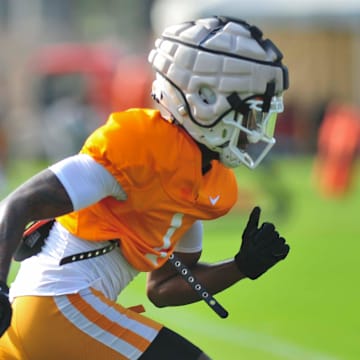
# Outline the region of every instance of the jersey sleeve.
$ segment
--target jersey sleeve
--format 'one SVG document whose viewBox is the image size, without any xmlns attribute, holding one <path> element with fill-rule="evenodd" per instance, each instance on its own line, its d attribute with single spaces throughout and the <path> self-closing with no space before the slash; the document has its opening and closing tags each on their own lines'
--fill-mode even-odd
<svg viewBox="0 0 360 360">
<path fill-rule="evenodd" d="M 107 169 L 117 180 L 123 187 L 125 191 L 129 191 L 132 187 L 142 183 L 146 183 L 151 177 L 151 170 L 153 167 L 153 150 L 149 144 L 145 139 L 150 136 L 147 123 L 144 119 L 145 113 L 132 111 L 112 114 L 105 125 L 96 130 L 87 140 L 80 153 L 89 155 L 97 162 Z"/>
<path fill-rule="evenodd" d="M 180 240 L 177 244 L 175 248 L 175 251 L 179 252 L 190 253 L 198 252 L 202 250 L 203 230 L 203 225 L 201 221 L 196 221 L 186 233 L 182 236 Z"/>
<path fill-rule="evenodd" d="M 89 156 L 84 154 L 79 154 L 59 161 L 48 168 L 55 174 L 62 184 L 67 192 L 72 202 L 74 210 L 78 210 L 94 203 L 108 196 L 112 196 L 119 200 L 126 200 L 126 194 L 119 183 L 116 180 L 106 169 Z"/>
</svg>

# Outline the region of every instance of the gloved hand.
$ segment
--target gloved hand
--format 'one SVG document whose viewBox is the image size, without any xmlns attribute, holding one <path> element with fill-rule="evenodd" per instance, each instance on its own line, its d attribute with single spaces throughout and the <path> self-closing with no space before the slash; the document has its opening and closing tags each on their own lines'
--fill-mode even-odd
<svg viewBox="0 0 360 360">
<path fill-rule="evenodd" d="M 253 280 L 259 277 L 278 262 L 286 257 L 290 249 L 286 243 L 284 238 L 279 236 L 279 233 L 275 230 L 275 226 L 271 223 L 263 223 L 259 229 L 259 220 L 261 211 L 259 207 L 255 207 L 251 213 L 246 227 L 242 235 L 242 242 L 240 250 L 235 256 L 235 261 L 240 271 L 246 276 Z"/>
<path fill-rule="evenodd" d="M 9 295 L 9 289 L 7 285 L 4 282 L 0 281 L 0 338 L 8 328 L 10 326 L 12 314 L 12 308 L 10 303 L 8 293 Z"/>
</svg>

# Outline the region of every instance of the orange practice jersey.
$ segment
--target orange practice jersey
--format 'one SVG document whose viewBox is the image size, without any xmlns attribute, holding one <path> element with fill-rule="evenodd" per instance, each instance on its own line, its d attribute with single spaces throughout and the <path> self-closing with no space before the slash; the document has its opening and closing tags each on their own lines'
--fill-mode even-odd
<svg viewBox="0 0 360 360">
<path fill-rule="evenodd" d="M 88 154 L 107 169 L 119 182 L 127 194 L 127 201 L 121 201 L 108 197 L 84 209 L 79 210 L 58 218 L 59 222 L 73 234 L 81 238 L 94 241 L 113 239 L 120 239 L 122 252 L 131 265 L 141 271 L 150 271 L 161 266 L 172 252 L 177 242 L 197 219 L 214 219 L 227 213 L 237 200 L 237 185 L 233 171 L 225 167 L 218 161 L 212 161 L 212 169 L 203 176 L 201 170 L 201 153 L 194 141 L 183 129 L 163 119 L 158 110 L 140 109 L 132 109 L 127 111 L 112 114 L 105 125 L 96 130 L 88 139 L 80 152 Z"/>
</svg>

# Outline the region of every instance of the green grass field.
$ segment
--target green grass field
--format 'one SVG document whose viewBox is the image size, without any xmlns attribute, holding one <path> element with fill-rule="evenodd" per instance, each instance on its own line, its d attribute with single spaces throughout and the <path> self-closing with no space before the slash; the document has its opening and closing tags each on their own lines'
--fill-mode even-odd
<svg viewBox="0 0 360 360">
<path fill-rule="evenodd" d="M 291 251 L 288 258 L 256 281 L 245 280 L 215 297 L 231 313 L 227 319 L 220 319 L 204 302 L 175 308 L 157 309 L 146 300 L 144 291 L 145 277 L 141 274 L 118 299 L 126 306 L 141 304 L 145 306 L 147 315 L 162 322 L 198 344 L 215 360 L 262 359 L 270 360 L 287 359 L 310 360 L 360 359 L 360 300 L 358 260 L 360 249 L 360 187 L 356 183 L 350 195 L 341 199 L 323 199 L 312 183 L 312 160 L 308 158 L 282 159 L 276 163 L 277 173 L 272 173 L 261 170 L 252 172 L 244 168 L 236 169 L 239 179 L 239 204 L 225 217 L 205 225 L 204 261 L 216 261 L 231 257 L 239 248 L 242 230 L 253 205 L 260 205 L 263 209 L 262 220 L 274 221 L 291 246 Z M 10 187 L 14 187 L 43 165 L 26 162 L 15 166 L 9 171 Z M 268 191 L 278 192 L 284 200 L 282 213 L 276 212 L 273 199 Z M 16 267 L 14 267 L 11 276 L 15 275 Z M 356 182 L 360 179 L 358 170 Z"/>
</svg>

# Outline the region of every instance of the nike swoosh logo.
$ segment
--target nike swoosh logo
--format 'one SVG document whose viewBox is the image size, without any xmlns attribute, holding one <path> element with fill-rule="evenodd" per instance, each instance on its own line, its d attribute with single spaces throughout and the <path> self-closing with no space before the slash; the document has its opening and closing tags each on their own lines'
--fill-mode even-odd
<svg viewBox="0 0 360 360">
<path fill-rule="evenodd" d="M 220 199 L 220 195 L 215 196 L 217 197 L 213 197 L 209 196 L 210 203 L 214 206 L 218 201 Z"/>
</svg>

